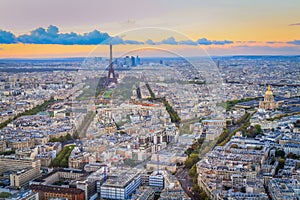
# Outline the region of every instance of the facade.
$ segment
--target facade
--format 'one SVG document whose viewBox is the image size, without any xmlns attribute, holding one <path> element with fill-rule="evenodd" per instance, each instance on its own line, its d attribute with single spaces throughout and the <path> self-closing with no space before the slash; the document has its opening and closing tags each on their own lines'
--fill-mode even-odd
<svg viewBox="0 0 300 200">
<path fill-rule="evenodd" d="M 164 176 L 159 174 L 155 174 L 157 175 L 153 175 L 149 176 L 149 186 L 157 187 L 162 188 L 164 188 Z"/>
<path fill-rule="evenodd" d="M 112 175 L 108 176 L 108 178 L 104 184 L 100 187 L 100 194 L 101 198 L 108 199 L 130 199 L 131 194 L 141 185 L 141 175 L 139 171 L 128 171 L 124 170 L 119 173 L 117 172 Z"/>
<path fill-rule="evenodd" d="M 48 174 L 42 177 L 36 179 L 31 182 L 31 187 L 36 185 L 41 186 L 48 186 L 41 189 L 40 195 L 44 195 L 45 191 L 49 191 L 47 195 L 48 196 L 44 196 L 45 199 L 49 197 L 54 198 L 55 195 L 61 198 L 66 198 L 81 199 L 81 192 L 74 190 L 77 196 L 69 196 L 73 192 L 72 189 L 80 189 L 84 194 L 84 199 L 91 199 L 95 195 L 96 197 L 96 181 L 103 179 L 103 177 L 100 173 L 96 173 L 90 174 L 84 171 L 76 169 L 68 169 L 64 168 L 57 171 L 55 170 Z M 65 191 L 71 193 L 64 196 L 58 192 L 61 190 L 64 190 L 69 188 L 70 190 Z"/>
<path fill-rule="evenodd" d="M 51 185 L 60 180 L 72 180 L 86 177 L 87 175 L 87 174 L 80 170 L 72 169 L 61 169 L 58 171 L 54 171 L 43 177 L 36 179 L 35 179 L 33 183 L 41 184 L 46 185 Z"/>
<path fill-rule="evenodd" d="M 239 137 L 234 137 L 223 147 L 219 146 L 215 147 L 212 151 L 206 154 L 205 157 L 196 164 L 198 176 L 198 184 L 201 189 L 206 192 L 210 199 L 222 199 L 226 198 L 231 199 L 236 199 L 240 197 L 246 199 L 268 199 L 263 186 L 263 180 L 259 175 L 260 170 L 268 155 L 269 148 L 254 139 L 251 139 Z M 232 144 L 236 144 L 239 148 L 232 148 Z M 256 147 L 261 150 L 252 150 Z"/>
<path fill-rule="evenodd" d="M 50 166 L 51 163 L 53 159 L 52 152 L 45 152 L 38 154 L 36 157 L 36 159 L 40 160 L 41 164 L 41 166 L 46 167 Z"/>
<path fill-rule="evenodd" d="M 41 165 L 39 160 L 33 161 L 34 160 L 24 159 L 4 158 L 0 158 L 0 174 L 1 174 L 8 171 L 12 172 L 10 175 L 10 185 L 13 187 L 19 187 L 27 183 L 31 180 L 39 176 L 40 174 L 40 169 Z"/>
<path fill-rule="evenodd" d="M 35 140 L 33 138 L 29 139 L 25 139 L 27 138 L 20 140 L 15 140 L 17 139 L 7 141 L 7 146 L 8 146 L 15 150 L 18 149 L 26 148 L 35 147 Z"/>
<path fill-rule="evenodd" d="M 292 153 L 295 154 L 300 155 L 300 144 L 298 143 L 287 143 L 285 144 L 284 144 L 283 148 L 286 154 Z"/>
<path fill-rule="evenodd" d="M 132 200 L 153 200 L 154 198 L 155 191 L 154 191 L 152 187 L 147 186 L 143 186 L 139 188 L 138 188 L 136 192 L 132 197 Z"/>
<path fill-rule="evenodd" d="M 5 152 L 6 150 L 6 141 L 2 140 L 0 142 L 0 152 Z"/>
<path fill-rule="evenodd" d="M 169 199 L 176 200 L 191 200 L 191 198 L 187 196 L 183 189 L 165 189 L 161 192 L 160 196 L 160 200 L 171 200 Z"/>
<path fill-rule="evenodd" d="M 272 92 L 271 89 L 270 85 L 269 85 L 264 97 L 264 101 L 260 101 L 259 103 L 259 107 L 260 109 L 269 110 L 274 110 L 278 108 L 278 103 L 274 101 L 274 97 Z"/>
<path fill-rule="evenodd" d="M 173 173 L 175 173 L 177 169 L 177 167 L 175 163 L 169 162 L 163 162 L 161 161 L 158 163 L 158 161 L 157 161 L 152 160 L 148 162 L 146 166 L 147 170 L 158 170 L 158 164 L 159 164 L 159 169 L 167 170 Z"/>
<path fill-rule="evenodd" d="M 293 179 L 277 179 L 273 178 L 275 179 L 270 180 L 268 186 L 272 199 L 276 200 L 287 199 L 298 199 L 300 194 L 299 190 L 300 186 L 299 180 Z"/>
<path fill-rule="evenodd" d="M 43 185 L 32 184 L 31 186 L 30 184 L 30 189 L 34 192 L 38 193 L 39 195 L 39 200 L 47 200 L 55 198 L 66 198 L 69 200 L 85 200 L 85 194 L 83 190 L 75 188 L 67 188 L 55 186 Z"/>
<path fill-rule="evenodd" d="M 226 127 L 226 121 L 222 119 L 211 119 L 209 120 L 203 120 L 202 123 L 203 126 L 216 126 L 224 128 Z"/>
<path fill-rule="evenodd" d="M 12 200 L 39 200 L 38 193 L 32 192 L 32 190 L 24 190 L 26 191 L 21 191 L 13 194 L 10 198 Z"/>
</svg>

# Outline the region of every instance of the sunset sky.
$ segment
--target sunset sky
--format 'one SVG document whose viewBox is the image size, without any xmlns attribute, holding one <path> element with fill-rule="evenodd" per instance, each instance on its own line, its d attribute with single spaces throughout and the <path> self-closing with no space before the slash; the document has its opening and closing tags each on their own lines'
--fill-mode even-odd
<svg viewBox="0 0 300 200">
<path fill-rule="evenodd" d="M 33 58 L 56 57 L 70 57 L 87 56 L 92 52 L 97 56 L 107 56 L 107 44 L 111 42 L 114 46 L 114 52 L 119 53 L 151 46 L 157 48 L 165 49 L 189 56 L 198 56 L 200 51 L 206 52 L 210 55 L 251 55 L 255 54 L 282 55 L 300 55 L 300 0 L 211 0 L 207 1 L 201 0 L 174 0 L 170 1 L 164 0 L 108 0 L 92 0 L 88 1 L 80 0 L 67 1 L 55 0 L 0 0 L 0 58 Z"/>
</svg>

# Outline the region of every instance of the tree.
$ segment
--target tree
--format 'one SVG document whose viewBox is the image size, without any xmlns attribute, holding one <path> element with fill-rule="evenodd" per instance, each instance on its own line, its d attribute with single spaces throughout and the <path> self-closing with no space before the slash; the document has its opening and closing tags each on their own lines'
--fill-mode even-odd
<svg viewBox="0 0 300 200">
<path fill-rule="evenodd" d="M 294 127 L 300 127 L 300 120 L 297 120 L 294 125 L 296 126 Z"/>
<path fill-rule="evenodd" d="M 15 154 L 15 150 L 9 150 L 11 151 L 0 152 L 0 155 L 8 155 Z"/>
<path fill-rule="evenodd" d="M 66 157 L 62 159 L 60 163 L 60 166 L 63 167 L 68 167 L 68 159 Z"/>
<path fill-rule="evenodd" d="M 293 159 L 298 159 L 299 161 L 300 157 L 300 156 L 295 154 L 291 152 L 285 157 Z"/>
<path fill-rule="evenodd" d="M 69 145 L 71 146 L 65 146 L 63 149 L 53 161 L 52 160 L 51 166 L 54 167 L 68 167 L 68 159 L 71 153 L 74 148 L 74 145 Z"/>
<path fill-rule="evenodd" d="M 193 152 L 193 154 L 192 152 L 188 158 L 187 158 L 185 162 L 185 166 L 188 168 L 190 168 L 200 160 L 199 157 L 198 153 Z"/>
<path fill-rule="evenodd" d="M 3 197 L 4 199 L 9 198 L 11 197 L 11 193 L 7 192 L 1 192 L 0 195 L 1 200 Z"/>
<path fill-rule="evenodd" d="M 194 184 L 193 187 L 193 191 L 196 193 L 200 193 L 200 189 L 198 185 L 196 184 Z"/>
<path fill-rule="evenodd" d="M 278 165 L 276 169 L 276 172 L 274 173 L 278 174 L 279 169 L 283 169 L 285 164 L 285 159 L 280 158 L 279 160 L 278 158 Z"/>
<path fill-rule="evenodd" d="M 195 150 L 192 148 L 188 148 L 185 152 L 185 154 L 189 155 L 188 156 Z"/>
<path fill-rule="evenodd" d="M 64 142 L 72 140 L 72 137 L 69 133 L 65 136 L 61 136 L 58 138 L 53 137 L 49 139 L 51 140 L 48 141 L 53 142 Z"/>
<path fill-rule="evenodd" d="M 65 138 L 67 139 L 65 140 L 72 140 L 72 136 L 68 133 Z"/>
<path fill-rule="evenodd" d="M 221 133 L 218 139 L 217 144 L 219 144 L 223 142 L 229 135 L 229 133 L 230 133 L 228 129 L 224 128 L 223 132 Z"/>
<path fill-rule="evenodd" d="M 190 177 L 195 177 L 195 176 L 197 173 L 196 165 L 194 164 L 191 169 L 189 169 L 188 173 Z"/>
<path fill-rule="evenodd" d="M 263 132 L 261 128 L 261 125 L 257 124 L 254 126 L 257 134 L 263 134 Z"/>
<path fill-rule="evenodd" d="M 202 200 L 208 199 L 208 198 L 207 194 L 203 191 L 201 191 L 200 194 L 200 199 L 204 199 Z"/>
<path fill-rule="evenodd" d="M 279 157 L 284 158 L 285 157 L 285 153 L 283 149 L 276 149 L 275 153 L 275 157 Z"/>
<path fill-rule="evenodd" d="M 73 138 L 76 139 L 80 139 L 78 131 L 75 131 L 74 135 L 73 133 Z"/>
</svg>

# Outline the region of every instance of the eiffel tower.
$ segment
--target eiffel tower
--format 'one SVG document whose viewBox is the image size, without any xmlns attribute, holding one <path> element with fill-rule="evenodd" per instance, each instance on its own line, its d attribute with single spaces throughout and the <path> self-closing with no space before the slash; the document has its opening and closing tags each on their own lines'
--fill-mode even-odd
<svg viewBox="0 0 300 200">
<path fill-rule="evenodd" d="M 112 44 L 110 44 L 110 57 L 109 66 L 109 70 L 106 83 L 107 83 L 108 86 L 111 83 L 117 83 L 117 77 L 115 73 L 113 65 L 112 50 Z"/>
</svg>

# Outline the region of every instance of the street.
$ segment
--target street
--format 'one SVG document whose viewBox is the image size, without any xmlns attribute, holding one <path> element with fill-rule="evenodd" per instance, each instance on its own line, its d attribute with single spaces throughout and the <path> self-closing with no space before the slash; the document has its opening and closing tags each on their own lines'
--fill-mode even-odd
<svg viewBox="0 0 300 200">
<path fill-rule="evenodd" d="M 199 196 L 194 194 L 193 190 L 192 192 L 193 184 L 193 180 L 190 176 L 189 178 L 188 171 L 190 169 L 186 168 L 180 168 L 176 174 L 175 176 L 177 177 L 180 182 L 182 187 L 188 196 L 193 200 L 198 200 L 199 198 Z"/>
</svg>

